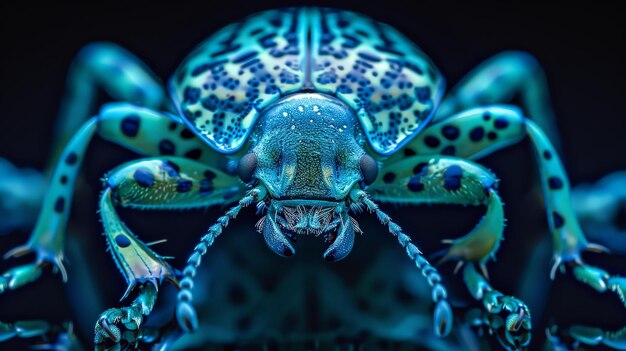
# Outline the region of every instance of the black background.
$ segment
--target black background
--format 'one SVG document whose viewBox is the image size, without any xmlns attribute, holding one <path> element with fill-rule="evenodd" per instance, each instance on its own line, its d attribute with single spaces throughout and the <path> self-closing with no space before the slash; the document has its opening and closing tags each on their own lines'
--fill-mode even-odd
<svg viewBox="0 0 626 351">
<path fill-rule="evenodd" d="M 573 185 L 598 179 L 609 172 L 626 168 L 626 115 L 624 111 L 626 74 L 625 29 L 622 11 L 608 5 L 579 7 L 538 4 L 511 5 L 497 4 L 466 4 L 425 2 L 410 6 L 385 0 L 378 2 L 335 2 L 322 4 L 361 12 L 395 27 L 412 39 L 432 58 L 452 86 L 469 70 L 487 58 L 504 50 L 524 50 L 534 55 L 545 69 L 561 135 L 564 161 Z M 63 92 L 65 76 L 71 60 L 81 47 L 91 42 L 105 40 L 120 44 L 142 58 L 164 82 L 192 48 L 217 29 L 253 12 L 297 3 L 224 1 L 216 4 L 147 4 L 85 5 L 63 4 L 47 7 L 0 5 L 0 154 L 22 167 L 44 168 L 49 154 L 52 128 Z M 546 224 L 532 192 L 535 168 L 527 141 L 485 159 L 483 163 L 494 170 L 502 180 L 500 187 L 509 219 L 506 237 L 492 278 L 502 290 L 515 291 L 516 279 L 537 236 L 527 227 L 540 228 Z M 563 277 L 555 282 L 549 310 L 562 315 L 558 322 L 590 322 L 614 328 L 624 323 L 624 310 L 614 295 L 600 295 Z M 0 320 L 8 321 L 25 318 L 38 318 L 43 313 L 62 320 L 69 303 L 63 297 L 58 277 L 46 277 L 36 291 L 14 292 L 0 297 Z M 79 206 L 75 204 L 73 216 L 86 223 L 98 222 L 95 215 L 98 179 L 104 172 L 132 155 L 97 139 L 85 168 L 92 191 Z M 457 210 L 446 212 L 431 208 L 414 212 L 412 208 L 401 208 L 396 216 L 399 222 L 406 218 L 407 231 L 444 233 L 450 216 L 459 216 L 459 226 L 469 228 L 476 215 Z M 102 254 L 100 273 L 110 282 L 103 290 L 118 297 L 123 285 L 107 255 Z M 26 232 L 0 238 L 1 252 L 24 241 Z M 623 260 L 609 259 L 605 264 L 614 272 L 625 272 Z M 211 219 L 188 226 L 189 233 L 201 232 Z M 86 250 L 104 251 L 104 242 L 88 243 Z M 186 243 L 184 247 L 172 250 L 181 258 L 193 244 Z M 427 252 L 438 247 L 426 241 Z M 544 320 L 535 324 L 539 329 L 546 325 Z M 537 328 L 536 339 L 544 334 Z M 4 271 L 10 264 L 1 264 Z M 590 260 L 601 260 L 593 255 Z"/>
</svg>

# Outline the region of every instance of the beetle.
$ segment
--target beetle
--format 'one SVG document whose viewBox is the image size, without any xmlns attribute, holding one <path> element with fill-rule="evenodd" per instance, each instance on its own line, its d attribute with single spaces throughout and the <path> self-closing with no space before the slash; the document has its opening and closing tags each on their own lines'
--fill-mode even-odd
<svg viewBox="0 0 626 351">
<path fill-rule="evenodd" d="M 293 239 L 306 234 L 321 236 L 330 244 L 323 256 L 331 262 L 347 256 L 360 229 L 350 214 L 364 209 L 375 214 L 425 275 L 434 293 L 436 334 L 447 335 L 452 325 L 452 315 L 439 274 L 400 228 L 375 202 L 442 203 L 488 206 L 485 216 L 469 234 L 454 241 L 442 260 L 457 260 L 471 294 L 492 314 L 504 314 L 509 332 L 530 328 L 530 313 L 522 301 L 501 294 L 487 283 L 485 265 L 498 248 L 505 223 L 495 175 L 472 161 L 528 136 L 537 157 L 555 249 L 553 272 L 564 264 L 573 267 L 577 279 L 601 290 L 624 291 L 624 281 L 586 264 L 579 258 L 582 249 L 603 250 L 585 239 L 571 208 L 568 181 L 557 153 L 541 129 L 513 106 L 503 105 L 511 95 L 526 88 L 525 81 L 542 82 L 536 61 L 524 53 L 510 52 L 491 58 L 444 97 L 444 79 L 435 66 L 418 47 L 392 28 L 355 13 L 330 9 L 300 8 L 264 12 L 227 27 L 205 41 L 180 65 L 169 84 L 171 100 L 139 59 L 114 44 L 93 44 L 82 51 L 72 67 L 77 111 L 67 119 L 82 122 L 82 83 L 101 85 L 123 102 L 108 104 L 78 130 L 61 153 L 35 229 L 27 245 L 8 252 L 8 257 L 36 251 L 37 262 L 9 274 L 17 288 L 40 274 L 43 263 L 52 263 L 67 278 L 62 264 L 64 231 L 75 180 L 86 148 L 94 133 L 150 157 L 120 166 L 106 177 L 100 208 L 105 234 L 114 259 L 129 284 L 124 297 L 136 289 L 139 295 L 129 307 L 105 311 L 96 326 L 96 342 L 119 341 L 124 330 L 137 330 L 154 305 L 158 283 L 167 279 L 180 287 L 177 315 L 182 330 L 194 330 L 197 324 L 192 302 L 193 276 L 209 246 L 241 209 L 254 203 L 265 213 L 257 225 L 271 250 L 283 256 L 294 255 Z M 115 206 L 149 209 L 181 209 L 237 202 L 212 228 L 193 251 L 181 276 L 160 256 L 128 230 L 116 213 Z M 538 111 L 539 125 L 550 112 L 544 101 L 529 101 L 528 111 Z"/>
</svg>

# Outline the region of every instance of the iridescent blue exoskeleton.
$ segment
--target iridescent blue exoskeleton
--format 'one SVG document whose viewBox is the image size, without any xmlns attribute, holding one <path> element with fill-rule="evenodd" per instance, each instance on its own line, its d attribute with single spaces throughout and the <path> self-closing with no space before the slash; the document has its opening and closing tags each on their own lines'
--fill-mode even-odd
<svg viewBox="0 0 626 351">
<path fill-rule="evenodd" d="M 498 178 L 473 160 L 528 137 L 536 156 L 554 248 L 553 276 L 557 269 L 571 268 L 578 280 L 602 292 L 613 290 L 624 300 L 626 280 L 584 263 L 580 255 L 583 250 L 603 251 L 603 247 L 589 243 L 581 231 L 571 205 L 568 180 L 558 154 L 542 130 L 552 131 L 550 110 L 542 70 L 531 56 L 517 52 L 506 52 L 485 62 L 445 95 L 443 77 L 427 56 L 414 44 L 391 27 L 351 12 L 314 8 L 292 8 L 259 13 L 219 31 L 195 49 L 180 66 L 169 83 L 170 99 L 153 75 L 137 58 L 114 44 L 94 43 L 81 52 L 70 70 L 70 93 L 62 112 L 60 143 L 67 143 L 61 152 L 35 228 L 28 243 L 9 252 L 8 257 L 35 251 L 37 262 L 7 271 L 0 281 L 0 290 L 17 288 L 37 278 L 46 264 L 52 264 L 67 279 L 63 264 L 64 233 L 74 186 L 87 146 L 95 134 L 149 157 L 124 164 L 106 176 L 99 209 L 105 233 L 114 260 L 129 285 L 123 299 L 132 291 L 136 297 L 129 306 L 105 311 L 95 325 L 95 343 L 141 340 L 141 323 L 155 305 L 158 285 L 166 279 L 180 288 L 176 313 L 179 329 L 187 333 L 199 327 L 192 303 L 193 280 L 202 257 L 215 240 L 244 207 L 254 204 L 262 215 L 256 226 L 271 250 L 282 256 L 295 255 L 294 240 L 303 235 L 319 236 L 329 245 L 322 256 L 329 261 L 340 260 L 351 251 L 356 234 L 362 231 L 352 213 L 372 212 L 394 237 L 431 286 L 436 335 L 447 336 L 453 325 L 452 312 L 441 277 L 397 224 L 377 206 L 377 202 L 412 204 L 435 203 L 486 206 L 486 214 L 468 235 L 445 242 L 452 244 L 440 261 L 456 260 L 470 294 L 481 303 L 487 320 L 500 320 L 505 330 L 504 342 L 514 347 L 528 344 L 531 326 L 530 313 L 524 302 L 499 292 L 486 281 L 486 264 L 498 249 L 504 228 L 503 206 L 497 191 Z M 183 209 L 235 203 L 203 236 L 180 273 L 132 233 L 117 216 L 115 206 L 143 209 Z M 83 123 L 92 106 L 98 86 L 120 101 L 103 106 L 96 116 Z M 525 111 L 538 122 L 529 121 L 516 106 L 502 105 L 520 93 Z"/>
</svg>

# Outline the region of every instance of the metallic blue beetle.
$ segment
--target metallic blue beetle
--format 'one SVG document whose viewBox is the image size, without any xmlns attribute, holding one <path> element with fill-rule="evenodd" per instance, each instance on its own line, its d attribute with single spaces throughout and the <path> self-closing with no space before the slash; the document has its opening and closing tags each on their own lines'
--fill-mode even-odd
<svg viewBox="0 0 626 351">
<path fill-rule="evenodd" d="M 444 80 L 435 66 L 418 47 L 393 28 L 352 12 L 318 8 L 294 8 L 263 12 L 226 27 L 197 47 L 176 71 L 169 85 L 171 100 L 143 62 L 114 44 L 94 43 L 79 54 L 70 71 L 70 97 L 64 106 L 60 145 L 70 140 L 61 152 L 37 224 L 28 243 L 9 252 L 6 256 L 18 256 L 32 250 L 37 253 L 37 262 L 7 271 L 0 282 L 1 289 L 14 289 L 37 278 L 46 264 L 51 264 L 67 278 L 62 264 L 64 233 L 74 185 L 87 146 L 95 134 L 149 157 L 122 165 L 106 176 L 100 206 L 103 225 L 110 250 L 129 286 L 123 298 L 136 291 L 136 297 L 129 306 L 105 311 L 95 327 L 95 343 L 137 341 L 143 318 L 151 313 L 157 296 L 157 287 L 164 278 L 180 288 L 176 315 L 181 331 L 190 332 L 199 326 L 192 302 L 193 279 L 203 255 L 241 209 L 254 203 L 263 215 L 257 225 L 269 247 L 279 255 L 292 256 L 295 252 L 293 241 L 303 235 L 321 236 L 329 244 L 322 257 L 329 261 L 340 260 L 351 251 L 356 233 L 362 232 L 352 214 L 365 210 L 376 215 L 428 281 L 433 293 L 435 333 L 445 337 L 453 327 L 452 313 L 440 275 L 397 224 L 374 201 L 408 204 L 439 203 L 487 206 L 486 214 L 471 232 L 461 238 L 445 241 L 451 245 L 440 261 L 456 260 L 470 294 L 482 304 L 486 314 L 502 319 L 506 329 L 504 342 L 516 347 L 529 342 L 530 314 L 524 302 L 499 292 L 486 281 L 486 263 L 497 252 L 504 226 L 503 206 L 498 194 L 496 176 L 472 161 L 528 136 L 536 155 L 554 247 L 554 274 L 557 268 L 571 267 L 577 279 L 601 291 L 613 290 L 624 299 L 626 280 L 584 263 L 579 253 L 584 250 L 603 251 L 602 247 L 586 241 L 571 207 L 568 180 L 556 150 L 538 125 L 523 116 L 519 108 L 503 104 L 519 93 L 526 97 L 524 109 L 550 132 L 551 109 L 545 99 L 546 91 L 542 70 L 533 58 L 524 53 L 508 52 L 487 60 L 444 97 Z M 138 238 L 119 219 L 114 206 L 148 209 L 185 209 L 237 202 L 211 227 L 190 256 L 181 274 Z M 97 85 L 122 102 L 108 104 L 78 129 L 89 110 Z"/>
</svg>

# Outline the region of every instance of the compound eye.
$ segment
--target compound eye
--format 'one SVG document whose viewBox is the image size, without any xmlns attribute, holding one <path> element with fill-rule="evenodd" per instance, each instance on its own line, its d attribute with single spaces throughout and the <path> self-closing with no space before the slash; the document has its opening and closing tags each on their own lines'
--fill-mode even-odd
<svg viewBox="0 0 626 351">
<path fill-rule="evenodd" d="M 375 181 L 378 175 L 378 165 L 376 161 L 369 155 L 366 154 L 361 157 L 360 162 L 360 167 L 363 178 L 364 184 L 369 185 Z"/>
<path fill-rule="evenodd" d="M 257 167 L 257 155 L 254 153 L 248 153 L 242 157 L 239 161 L 237 169 L 238 174 L 241 180 L 247 183 L 251 181 L 254 173 Z"/>
</svg>

